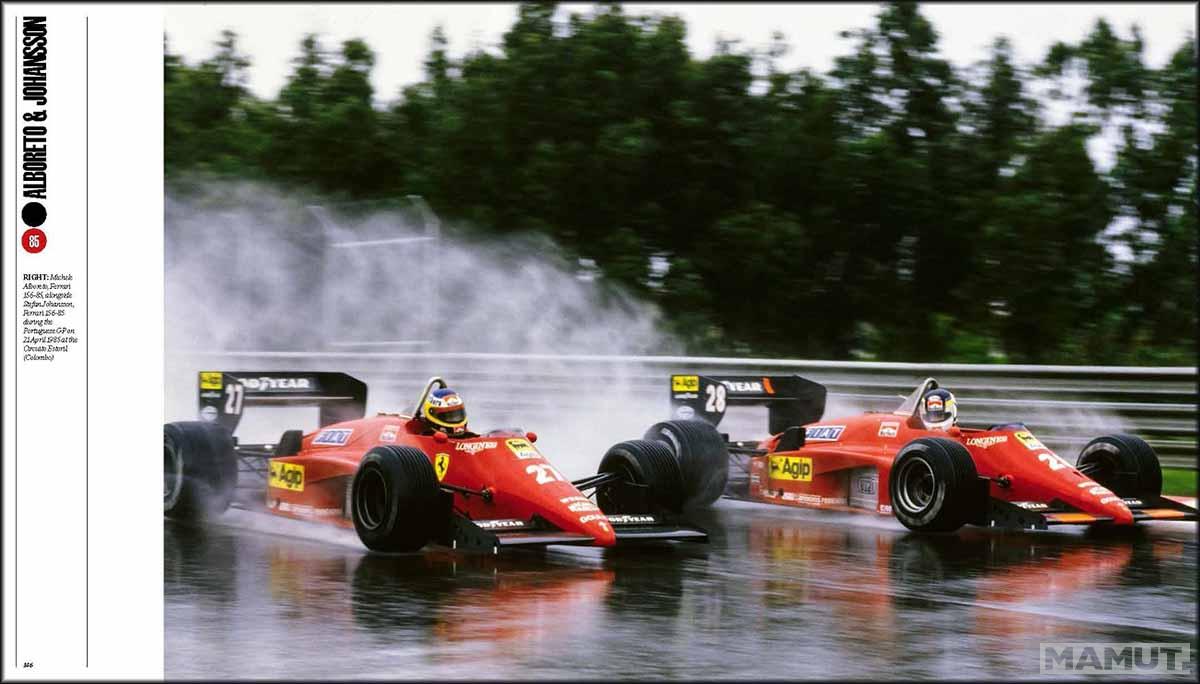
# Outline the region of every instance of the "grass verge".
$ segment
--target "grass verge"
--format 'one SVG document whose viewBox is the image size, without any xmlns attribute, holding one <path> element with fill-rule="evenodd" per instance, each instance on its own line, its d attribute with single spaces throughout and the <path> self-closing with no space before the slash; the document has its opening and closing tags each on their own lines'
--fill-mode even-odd
<svg viewBox="0 0 1200 684">
<path fill-rule="evenodd" d="M 1196 496 L 1197 488 L 1197 471 L 1172 468 L 1162 468 L 1163 486 L 1162 490 L 1164 495 L 1183 496 Z"/>
</svg>

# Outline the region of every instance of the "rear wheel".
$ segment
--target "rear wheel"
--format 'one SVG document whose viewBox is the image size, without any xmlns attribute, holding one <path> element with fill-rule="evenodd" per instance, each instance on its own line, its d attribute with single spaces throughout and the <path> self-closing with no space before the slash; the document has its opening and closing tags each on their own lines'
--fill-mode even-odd
<svg viewBox="0 0 1200 684">
<path fill-rule="evenodd" d="M 620 496 L 615 488 L 603 487 L 597 492 L 597 502 L 604 513 L 647 513 L 656 508 L 678 513 L 683 507 L 684 499 L 683 481 L 679 466 L 670 447 L 660 441 L 644 440 L 630 440 L 613 445 L 602 459 L 598 469 L 598 473 L 614 473 L 620 475 L 625 482 L 646 488 L 641 506 L 633 505 L 629 499 Z"/>
<path fill-rule="evenodd" d="M 979 502 L 970 500 L 978 494 L 971 485 L 977 480 L 977 471 L 969 452 L 958 442 L 940 438 L 920 438 L 906 445 L 898 454 L 890 472 L 888 485 L 893 513 L 902 524 L 915 531 L 947 532 L 956 530 L 970 520 L 973 506 Z"/>
<path fill-rule="evenodd" d="M 1077 460 L 1076 467 L 1088 477 L 1122 497 L 1152 499 L 1161 496 L 1162 480 L 1161 466 L 1154 450 L 1143 440 L 1133 435 L 1113 434 L 1095 438 L 1084 447 Z"/>
<path fill-rule="evenodd" d="M 378 446 L 367 453 L 358 467 L 351 486 L 349 511 L 359 538 L 370 550 L 392 552 L 416 551 L 425 546 L 445 523 L 443 509 L 440 505 L 438 482 L 431 463 L 424 453 L 412 447 Z"/>
<path fill-rule="evenodd" d="M 643 435 L 644 439 L 662 442 L 670 446 L 678 463 L 682 479 L 684 496 L 683 507 L 697 507 L 709 505 L 722 495 L 728 482 L 729 456 L 725 442 L 714 426 L 704 421 L 696 420 L 672 420 L 655 424 Z"/>
<path fill-rule="evenodd" d="M 225 511 L 231 502 L 237 479 L 237 460 L 231 432 L 217 423 L 191 421 L 164 424 L 163 470 L 164 515 L 175 519 L 196 520 Z"/>
</svg>

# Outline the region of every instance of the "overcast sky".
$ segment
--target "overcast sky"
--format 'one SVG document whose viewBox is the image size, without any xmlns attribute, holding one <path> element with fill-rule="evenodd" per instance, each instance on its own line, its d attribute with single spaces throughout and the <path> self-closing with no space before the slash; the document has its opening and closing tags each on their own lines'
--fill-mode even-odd
<svg viewBox="0 0 1200 684">
<path fill-rule="evenodd" d="M 318 33 L 327 49 L 353 37 L 362 37 L 377 55 L 372 78 L 378 101 L 394 100 L 403 86 L 422 80 L 422 62 L 429 50 L 429 34 L 438 23 L 445 27 L 454 57 L 478 47 L 495 49 L 517 15 L 515 4 L 423 4 L 187 5 L 175 4 L 165 8 L 165 28 L 172 52 L 181 53 L 190 64 L 211 56 L 220 30 L 230 27 L 240 35 L 241 50 L 251 58 L 250 89 L 261 97 L 275 97 L 290 72 L 300 38 L 307 32 Z M 1008 35 L 1021 62 L 1039 61 L 1053 41 L 1079 41 L 1102 15 L 1126 38 L 1131 24 L 1139 24 L 1146 42 L 1146 61 L 1155 67 L 1162 64 L 1191 31 L 1195 21 L 1195 3 L 1049 4 L 969 4 L 926 4 L 922 9 L 939 33 L 942 54 L 960 67 L 984 59 L 995 35 Z M 780 63 L 787 70 L 805 67 L 827 72 L 836 56 L 849 53 L 852 42 L 838 37 L 839 30 L 870 26 L 879 4 L 707 4 L 625 3 L 627 14 L 677 14 L 687 22 L 689 48 L 695 57 L 708 57 L 718 37 L 740 39 L 745 47 L 766 48 L 775 29 L 783 32 L 792 50 Z M 591 3 L 564 3 L 559 12 L 591 12 Z"/>
</svg>

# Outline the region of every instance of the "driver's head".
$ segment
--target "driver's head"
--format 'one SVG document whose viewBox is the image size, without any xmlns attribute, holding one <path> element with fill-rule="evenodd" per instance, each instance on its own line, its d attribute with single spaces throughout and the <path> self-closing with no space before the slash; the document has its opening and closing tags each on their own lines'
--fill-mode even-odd
<svg viewBox="0 0 1200 684">
<path fill-rule="evenodd" d="M 456 392 L 449 388 L 441 388 L 430 391 L 423 404 L 420 411 L 420 418 L 433 428 L 449 435 L 454 435 L 466 432 L 467 422 L 464 402 Z"/>
<path fill-rule="evenodd" d="M 938 388 L 926 392 L 919 403 L 919 414 L 925 428 L 931 430 L 946 430 L 953 426 L 957 419 L 957 405 L 953 394 L 947 390 Z"/>
</svg>

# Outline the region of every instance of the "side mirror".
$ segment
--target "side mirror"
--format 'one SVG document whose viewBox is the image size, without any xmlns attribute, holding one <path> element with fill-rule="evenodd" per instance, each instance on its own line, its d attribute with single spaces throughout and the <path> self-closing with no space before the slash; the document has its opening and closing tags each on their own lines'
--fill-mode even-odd
<svg viewBox="0 0 1200 684">
<path fill-rule="evenodd" d="M 448 441 L 448 436 L 444 433 L 440 431 L 434 431 L 433 436 L 434 441 L 440 444 Z"/>
<path fill-rule="evenodd" d="M 525 436 L 527 440 L 531 443 L 535 443 L 538 438 L 537 434 L 531 431 L 530 432 L 526 432 Z"/>
</svg>

